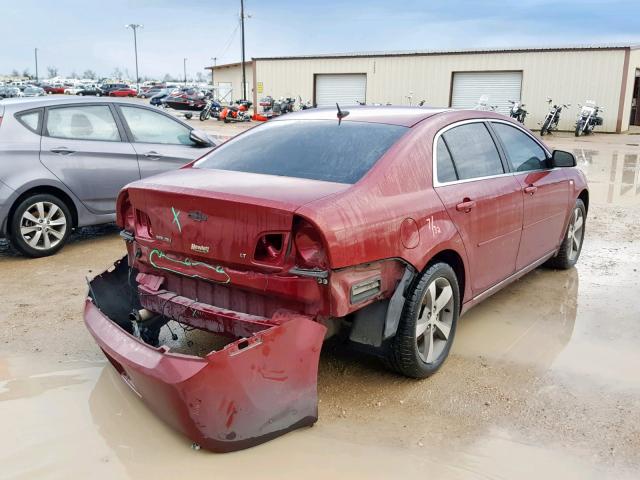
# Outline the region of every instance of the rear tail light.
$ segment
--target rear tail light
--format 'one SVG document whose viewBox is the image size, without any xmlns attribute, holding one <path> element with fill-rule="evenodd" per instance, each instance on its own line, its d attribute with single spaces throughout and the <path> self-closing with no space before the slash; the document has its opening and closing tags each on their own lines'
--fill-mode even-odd
<svg viewBox="0 0 640 480">
<path fill-rule="evenodd" d="M 256 247 L 254 255 L 254 259 L 259 262 L 274 263 L 278 261 L 281 257 L 283 252 L 284 240 L 285 235 L 281 233 L 269 233 L 271 234 L 266 234 L 259 238 Z"/>
<path fill-rule="evenodd" d="M 296 266 L 305 269 L 326 269 L 328 265 L 327 257 L 321 236 L 317 229 L 308 222 L 302 219 L 298 219 L 294 226 L 294 241 L 296 253 Z"/>
</svg>

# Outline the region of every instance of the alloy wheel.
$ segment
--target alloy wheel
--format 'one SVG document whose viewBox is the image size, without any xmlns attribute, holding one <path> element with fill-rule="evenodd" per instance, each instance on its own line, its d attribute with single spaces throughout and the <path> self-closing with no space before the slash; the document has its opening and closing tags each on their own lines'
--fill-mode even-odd
<svg viewBox="0 0 640 480">
<path fill-rule="evenodd" d="M 443 277 L 438 277 L 431 282 L 425 292 L 416 324 L 415 338 L 419 356 L 425 363 L 430 364 L 438 360 L 448 343 L 453 322 L 454 303 L 453 290 L 449 281 Z"/>
<path fill-rule="evenodd" d="M 57 246 L 64 238 L 67 227 L 67 219 L 62 209 L 54 203 L 45 201 L 41 201 L 33 204 L 23 212 L 20 222 L 20 233 L 24 241 L 31 247 L 37 250 L 48 250 Z"/>
<path fill-rule="evenodd" d="M 567 238 L 569 241 L 569 258 L 572 262 L 578 256 L 583 239 L 584 230 L 584 215 L 581 208 L 575 207 L 567 233 Z"/>
</svg>

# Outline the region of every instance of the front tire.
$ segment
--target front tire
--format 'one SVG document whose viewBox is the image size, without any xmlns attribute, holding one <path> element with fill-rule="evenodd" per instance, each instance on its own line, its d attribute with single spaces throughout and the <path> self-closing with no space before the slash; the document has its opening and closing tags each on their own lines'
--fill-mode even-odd
<svg viewBox="0 0 640 480">
<path fill-rule="evenodd" d="M 433 374 L 441 367 L 448 355 L 454 339 L 460 308 L 460 296 L 457 278 L 452 268 L 447 263 L 436 263 L 431 266 L 414 281 L 408 292 L 396 335 L 393 340 L 391 351 L 388 360 L 393 369 L 406 376 L 413 378 L 425 378 Z"/>
<path fill-rule="evenodd" d="M 549 267 L 566 270 L 571 268 L 578 262 L 582 247 L 586 228 L 586 207 L 581 199 L 577 199 L 562 243 L 556 256 L 551 258 L 547 263 Z"/>
<path fill-rule="evenodd" d="M 540 131 L 540 135 L 543 136 L 547 133 L 549 133 L 549 129 L 551 124 L 551 122 L 550 118 L 547 118 L 543 124 L 543 125 Z"/>
<path fill-rule="evenodd" d="M 578 121 L 576 125 L 575 134 L 576 137 L 580 137 L 583 133 L 584 128 L 583 125 L 584 125 L 582 121 Z"/>
<path fill-rule="evenodd" d="M 9 229 L 9 239 L 14 248 L 26 256 L 34 258 L 52 255 L 61 249 L 67 241 L 72 229 L 72 217 L 68 206 L 56 196 L 48 194 L 37 194 L 26 198 L 17 206 L 12 216 Z"/>
</svg>

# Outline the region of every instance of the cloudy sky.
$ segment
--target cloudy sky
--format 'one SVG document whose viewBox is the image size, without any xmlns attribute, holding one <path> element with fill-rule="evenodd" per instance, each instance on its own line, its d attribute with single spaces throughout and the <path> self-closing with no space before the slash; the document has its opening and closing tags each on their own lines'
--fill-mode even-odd
<svg viewBox="0 0 640 480">
<path fill-rule="evenodd" d="M 434 49 L 612 43 L 640 43 L 640 0 L 407 0 L 322 0 L 245 0 L 246 13 L 252 17 L 246 20 L 247 57 L 362 51 Z M 111 0 L 107 2 L 68 0 L 2 0 L 0 9 L 2 48 L 0 59 L 0 74 L 8 74 L 13 70 L 34 72 L 34 48 L 38 46 L 40 77 L 48 66 L 56 66 L 61 76 L 92 69 L 101 76 L 109 75 L 117 68 L 135 75 L 132 32 L 123 26 L 128 23 L 140 23 L 144 25 L 138 36 L 140 74 L 159 77 L 167 73 L 182 77 L 183 58 L 187 58 L 188 75 L 192 76 L 211 63 L 210 57 L 218 57 L 218 64 L 238 61 L 240 57 L 239 0 Z"/>
</svg>

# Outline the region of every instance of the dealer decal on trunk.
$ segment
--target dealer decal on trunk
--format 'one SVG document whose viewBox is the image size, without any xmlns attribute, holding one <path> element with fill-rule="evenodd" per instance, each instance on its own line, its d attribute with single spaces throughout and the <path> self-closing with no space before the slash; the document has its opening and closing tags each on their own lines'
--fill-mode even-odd
<svg viewBox="0 0 640 480">
<path fill-rule="evenodd" d="M 167 271 L 192 278 L 200 278 L 218 283 L 225 284 L 230 283 L 230 277 L 223 267 L 219 265 L 211 265 L 207 263 L 199 261 L 195 261 L 188 258 L 180 259 L 173 258 L 169 256 L 164 252 L 156 248 L 149 253 L 149 262 L 154 268 Z M 212 278 L 212 272 L 214 272 L 220 278 Z"/>
</svg>

